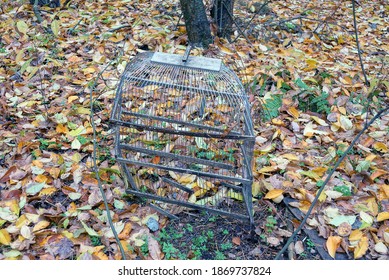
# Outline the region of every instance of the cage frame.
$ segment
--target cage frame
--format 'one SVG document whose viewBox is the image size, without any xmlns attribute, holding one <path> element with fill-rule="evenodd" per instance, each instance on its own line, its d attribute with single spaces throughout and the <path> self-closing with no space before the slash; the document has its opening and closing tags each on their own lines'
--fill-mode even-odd
<svg viewBox="0 0 389 280">
<path fill-rule="evenodd" d="M 143 87 L 149 85 L 164 86 L 191 91 L 199 89 L 184 86 L 160 82 L 132 76 L 126 70 L 131 67 L 131 60 L 127 66 L 125 71 L 121 78 L 117 89 L 110 120 L 116 127 L 115 138 L 115 155 L 128 181 L 130 188 L 126 188 L 126 193 L 151 200 L 177 205 L 197 210 L 204 210 L 211 213 L 222 215 L 253 223 L 252 196 L 252 189 L 253 176 L 252 169 L 253 152 L 255 140 L 253 125 L 250 112 L 251 108 L 244 88 L 239 79 L 233 71 L 229 69 L 235 77 L 235 81 L 241 85 L 241 94 L 237 97 L 243 101 L 243 133 L 232 129 L 226 133 L 226 131 L 212 126 L 172 119 L 162 116 L 145 115 L 141 113 L 125 111 L 121 106 L 123 99 L 123 84 L 130 82 L 141 82 Z M 123 151 L 138 152 L 153 155 L 162 156 L 176 160 L 186 160 L 227 169 L 233 166 L 214 161 L 138 147 L 121 143 L 121 128 L 130 128 L 142 131 L 150 131 L 172 135 L 200 137 L 208 139 L 215 139 L 240 141 L 244 144 L 238 145 L 245 163 L 242 169 L 241 178 L 194 170 L 143 162 L 133 159 L 124 158 Z M 199 205 L 185 201 L 177 200 L 149 193 L 141 192 L 134 179 L 129 166 L 141 167 L 148 167 L 185 174 L 192 174 L 197 176 L 218 179 L 223 187 L 236 190 L 242 193 L 247 215 L 232 212 L 203 205 Z M 206 64 L 208 58 L 188 56 L 180 61 L 177 55 L 173 55 L 157 53 L 151 53 L 158 58 L 149 62 L 164 65 L 171 65 L 184 70 L 192 67 L 197 69 L 218 72 L 215 60 L 211 58 L 211 67 Z M 139 118 L 150 119 L 197 128 L 199 131 L 191 131 L 151 126 L 121 120 L 122 115 L 128 115 Z M 201 94 L 230 95 L 237 95 L 232 93 L 205 89 L 201 89 Z M 172 219 L 178 217 L 154 204 L 150 203 L 153 208 Z M 170 184 L 179 189 L 190 192 L 192 190 L 171 180 Z M 172 61 L 166 61 L 160 58 L 172 57 Z M 222 180 L 241 184 L 240 186 L 228 183 Z M 164 180 L 169 180 L 168 178 L 160 177 Z"/>
</svg>

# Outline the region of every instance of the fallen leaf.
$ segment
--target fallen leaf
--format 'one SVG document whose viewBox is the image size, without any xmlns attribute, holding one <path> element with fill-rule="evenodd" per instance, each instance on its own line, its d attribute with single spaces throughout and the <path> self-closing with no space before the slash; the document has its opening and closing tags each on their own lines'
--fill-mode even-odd
<svg viewBox="0 0 389 280">
<path fill-rule="evenodd" d="M 336 251 L 339 247 L 342 240 L 343 239 L 339 236 L 329 236 L 326 242 L 326 246 L 329 254 L 331 257 L 335 259 Z"/>
<path fill-rule="evenodd" d="M 16 25 L 17 28 L 20 33 L 26 34 L 28 30 L 28 26 L 25 22 L 20 20 L 20 21 L 17 22 Z"/>
<path fill-rule="evenodd" d="M 382 212 L 378 214 L 377 219 L 378 222 L 382 222 L 381 221 L 389 219 L 389 212 Z"/>
<path fill-rule="evenodd" d="M 232 243 L 239 246 L 241 243 L 241 239 L 238 237 L 233 237 L 232 239 Z"/>
<path fill-rule="evenodd" d="M 151 236 L 148 236 L 148 247 L 149 253 L 152 259 L 155 260 L 161 260 L 161 251 L 159 243 Z"/>
<path fill-rule="evenodd" d="M 372 216 L 371 216 L 365 212 L 364 211 L 360 211 L 360 217 L 366 224 L 371 225 L 373 222 L 374 221 Z"/>
<path fill-rule="evenodd" d="M 273 189 L 271 190 L 266 194 L 264 198 L 267 199 L 273 199 L 283 194 L 284 190 L 278 189 Z"/>
<path fill-rule="evenodd" d="M 35 232 L 39 231 L 40 230 L 45 228 L 50 225 L 50 222 L 45 220 L 43 220 L 39 222 L 34 226 L 32 231 Z"/>
<path fill-rule="evenodd" d="M 375 244 L 374 249 L 377 252 L 381 254 L 386 254 L 388 253 L 388 249 L 386 245 L 383 242 L 379 242 Z"/>
<path fill-rule="evenodd" d="M 362 237 L 358 243 L 354 251 L 354 259 L 358 259 L 364 256 L 367 251 L 368 247 L 369 243 L 368 245 L 369 240 L 366 236 L 362 236 Z"/>
<path fill-rule="evenodd" d="M 301 254 L 305 251 L 304 246 L 302 241 L 298 240 L 299 241 L 296 241 L 294 248 L 294 249 L 296 253 L 296 254 L 300 255 Z"/>
<path fill-rule="evenodd" d="M 6 245 L 6 246 L 10 244 L 11 240 L 11 236 L 10 235 L 6 229 L 0 229 L 0 244 Z"/>
</svg>

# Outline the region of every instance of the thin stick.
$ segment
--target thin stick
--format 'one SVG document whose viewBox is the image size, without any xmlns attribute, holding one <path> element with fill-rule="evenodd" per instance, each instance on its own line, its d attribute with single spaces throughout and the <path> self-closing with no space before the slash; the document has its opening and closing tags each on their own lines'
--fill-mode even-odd
<svg viewBox="0 0 389 280">
<path fill-rule="evenodd" d="M 365 71 L 364 66 L 362 59 L 360 46 L 358 37 L 358 33 L 356 17 L 355 6 L 355 0 L 352 0 L 353 19 L 354 25 L 354 29 L 356 40 L 357 47 L 359 60 L 361 65 L 361 67 L 364 77 L 366 86 L 369 86 L 369 82 Z"/>
</svg>

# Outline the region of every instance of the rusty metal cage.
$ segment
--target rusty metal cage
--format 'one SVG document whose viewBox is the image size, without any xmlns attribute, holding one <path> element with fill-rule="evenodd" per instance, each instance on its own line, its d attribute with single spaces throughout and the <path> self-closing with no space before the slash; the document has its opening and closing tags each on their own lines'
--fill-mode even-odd
<svg viewBox="0 0 389 280">
<path fill-rule="evenodd" d="M 250 105 L 244 88 L 237 75 L 218 59 L 189 55 L 190 48 L 184 56 L 172 54 L 147 52 L 138 54 L 128 64 L 120 79 L 110 120 L 116 125 L 116 156 L 129 182 L 127 193 L 145 198 L 159 211 L 172 218 L 183 208 L 202 210 L 253 222 L 251 189 L 252 183 L 252 173 L 251 166 L 254 142 L 253 126 L 250 114 Z"/>
</svg>

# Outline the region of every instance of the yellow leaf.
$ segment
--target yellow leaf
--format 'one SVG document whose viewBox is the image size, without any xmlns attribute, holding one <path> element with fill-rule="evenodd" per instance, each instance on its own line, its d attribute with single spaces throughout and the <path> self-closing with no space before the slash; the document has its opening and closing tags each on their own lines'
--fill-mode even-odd
<svg viewBox="0 0 389 280">
<path fill-rule="evenodd" d="M 271 190 L 266 194 L 265 199 L 273 199 L 283 194 L 284 190 L 278 189 L 273 189 Z"/>
<path fill-rule="evenodd" d="M 17 54 L 15 59 L 15 63 L 17 63 L 17 64 L 21 61 L 24 56 L 24 49 L 21 49 Z"/>
<path fill-rule="evenodd" d="M 53 20 L 51 24 L 51 28 L 53 32 L 53 33 L 57 38 L 59 34 L 59 30 L 60 24 L 59 20 Z"/>
<path fill-rule="evenodd" d="M 76 112 L 79 114 L 84 114 L 88 115 L 90 114 L 90 110 L 89 108 L 79 107 L 76 109 Z"/>
<path fill-rule="evenodd" d="M 234 54 L 234 51 L 231 50 L 224 46 L 220 46 L 221 51 L 227 54 Z"/>
<path fill-rule="evenodd" d="M 388 152 L 388 148 L 385 144 L 380 142 L 377 142 L 373 144 L 373 148 L 378 151 L 385 153 Z"/>
<path fill-rule="evenodd" d="M 69 104 L 76 100 L 80 99 L 79 98 L 78 96 L 72 95 L 73 96 L 69 96 L 67 102 Z"/>
<path fill-rule="evenodd" d="M 291 161 L 298 161 L 299 159 L 299 157 L 295 154 L 293 154 L 289 153 L 291 154 L 287 154 L 279 155 L 282 157 L 287 159 Z"/>
<path fill-rule="evenodd" d="M 56 192 L 58 190 L 54 187 L 47 187 L 49 188 L 44 188 L 40 191 L 39 196 L 49 196 Z"/>
<path fill-rule="evenodd" d="M 11 237 L 8 232 L 4 229 L 1 229 L 0 232 L 0 244 L 7 245 L 9 245 L 11 241 Z"/>
<path fill-rule="evenodd" d="M 259 192 L 260 194 L 260 189 L 261 189 L 260 185 L 258 181 L 254 181 L 256 182 L 253 182 L 252 187 L 252 196 L 254 197 L 258 196 Z"/>
<path fill-rule="evenodd" d="M 389 219 L 389 212 L 382 212 L 378 214 L 377 219 L 378 222 Z"/>
<path fill-rule="evenodd" d="M 306 62 L 308 66 L 309 69 L 314 69 L 316 68 L 318 63 L 317 60 L 309 58 L 309 59 L 306 60 Z"/>
<path fill-rule="evenodd" d="M 26 34 L 28 30 L 28 25 L 23 21 L 18 21 L 16 24 L 17 28 L 20 33 Z"/>
<path fill-rule="evenodd" d="M 34 226 L 33 231 L 34 232 L 35 232 L 45 228 L 48 226 L 49 226 L 50 222 L 49 222 L 45 220 L 39 222 Z"/>
<path fill-rule="evenodd" d="M 242 193 L 235 192 L 231 189 L 230 189 L 227 194 L 228 197 L 241 201 L 245 200 L 244 199 Z"/>
<path fill-rule="evenodd" d="M 27 225 L 31 222 L 27 219 L 27 218 L 25 214 L 24 214 L 22 215 L 21 215 L 15 223 L 15 226 L 20 229 L 22 226 Z"/>
<path fill-rule="evenodd" d="M 291 115 L 292 116 L 297 119 L 299 117 L 300 113 L 295 107 L 291 107 L 287 109 L 287 113 Z"/>
<path fill-rule="evenodd" d="M 320 125 L 325 126 L 329 126 L 326 122 L 325 120 L 318 118 L 320 117 L 315 116 L 311 116 L 312 119 Z"/>
<path fill-rule="evenodd" d="M 344 42 L 343 36 L 341 35 L 339 35 L 337 39 L 338 43 L 339 44 L 343 44 Z"/>
<path fill-rule="evenodd" d="M 354 259 L 358 259 L 362 257 L 367 251 L 369 243 L 368 241 L 369 241 L 367 237 L 365 236 L 363 236 L 358 243 L 354 251 Z"/>
<path fill-rule="evenodd" d="M 258 173 L 266 173 L 273 172 L 278 170 L 278 167 L 276 166 L 268 166 L 264 167 L 259 170 L 258 169 Z"/>
<path fill-rule="evenodd" d="M 365 160 L 367 161 L 371 161 L 372 162 L 377 156 L 378 155 L 371 154 L 367 156 Z"/>
<path fill-rule="evenodd" d="M 331 257 L 335 259 L 336 250 L 337 250 L 340 245 L 342 238 L 339 236 L 329 236 L 326 242 L 327 250 Z"/>
<path fill-rule="evenodd" d="M 180 177 L 179 177 L 177 181 L 181 184 L 186 185 L 192 183 L 196 179 L 196 175 L 189 174 L 185 174 Z"/>
<path fill-rule="evenodd" d="M 384 193 L 385 193 L 388 198 L 389 196 L 389 185 L 385 184 L 380 186 L 382 187 L 381 188 Z"/>
</svg>

